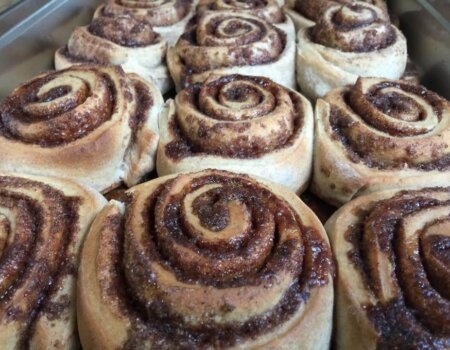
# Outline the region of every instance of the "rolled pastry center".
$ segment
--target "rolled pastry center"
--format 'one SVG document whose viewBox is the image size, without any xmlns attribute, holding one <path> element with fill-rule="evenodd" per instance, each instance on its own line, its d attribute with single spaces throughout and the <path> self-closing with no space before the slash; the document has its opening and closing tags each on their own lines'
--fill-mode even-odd
<svg viewBox="0 0 450 350">
<path fill-rule="evenodd" d="M 329 8 L 310 31 L 311 35 L 313 41 L 324 46 L 348 52 L 366 52 L 378 50 L 386 47 L 392 43 L 395 39 L 395 32 L 392 28 L 388 14 L 384 11 L 376 6 L 362 3 L 354 3 L 341 6 L 337 5 Z"/>
<path fill-rule="evenodd" d="M 54 72 L 33 80 L 18 88 L 3 102 L 0 111 L 0 117 L 3 126 L 0 130 L 5 136 L 20 140 L 27 143 L 39 144 L 43 146 L 55 146 L 76 140 L 86 135 L 111 118 L 117 105 L 116 97 L 118 93 L 114 76 L 114 70 L 105 69 L 105 73 L 91 69 L 78 68 Z"/>
<path fill-rule="evenodd" d="M 449 144 L 447 135 L 450 131 L 450 120 L 448 112 L 448 102 L 422 87 L 417 85 L 379 79 L 360 79 L 353 87 L 336 97 L 336 104 L 331 105 L 330 120 L 333 131 L 337 133 L 343 145 L 351 152 L 359 157 L 371 167 L 385 168 L 410 166 L 422 169 L 445 168 L 450 164 Z"/>
<path fill-rule="evenodd" d="M 180 93 L 175 100 L 177 111 L 177 120 L 183 134 L 187 138 L 197 147 L 208 152 L 220 152 L 231 154 L 237 152 L 250 152 L 256 149 L 273 149 L 287 141 L 294 131 L 294 108 L 288 92 L 283 88 L 267 79 L 259 78 L 241 78 L 237 76 L 229 76 L 199 87 L 188 88 Z"/>
</svg>

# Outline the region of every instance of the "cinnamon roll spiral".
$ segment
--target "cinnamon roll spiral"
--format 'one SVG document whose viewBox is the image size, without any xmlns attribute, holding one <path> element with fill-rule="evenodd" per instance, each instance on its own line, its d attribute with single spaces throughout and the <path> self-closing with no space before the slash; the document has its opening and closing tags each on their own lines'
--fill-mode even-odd
<svg viewBox="0 0 450 350">
<path fill-rule="evenodd" d="M 57 50 L 55 54 L 55 69 L 63 69 L 75 64 L 88 63 L 95 63 L 119 65 L 128 73 L 135 73 L 156 86 L 163 94 L 172 88 L 172 82 L 165 61 L 167 46 L 167 41 L 162 39 L 160 35 L 154 32 L 150 24 L 131 15 L 100 15 L 95 17 L 90 25 L 76 28 L 71 35 L 66 46 Z"/>
<path fill-rule="evenodd" d="M 197 13 L 203 13 L 206 11 L 237 11 L 240 13 L 247 13 L 259 17 L 272 24 L 280 24 L 286 22 L 286 17 L 276 0 L 205 0 L 200 3 L 197 8 Z"/>
<path fill-rule="evenodd" d="M 92 220 L 106 202 L 99 194 L 74 182 L 57 178 L 48 178 L 0 173 L 0 180 L 0 344 L 1 349 L 18 349 L 22 348 L 41 349 L 76 349 L 79 345 L 76 317 L 76 285 L 80 246 Z"/>
<path fill-rule="evenodd" d="M 259 76 L 265 76 L 282 85 L 291 88 L 295 88 L 295 49 L 292 22 L 287 22 L 291 29 L 285 31 L 255 16 L 234 11 L 207 11 L 199 16 L 196 24 L 188 29 L 180 38 L 175 46 L 168 49 L 167 60 L 168 66 L 178 91 L 193 83 L 205 81 L 211 72 L 219 74 L 245 74 Z"/>
<path fill-rule="evenodd" d="M 96 12 L 96 16 L 101 15 L 109 15 L 118 16 L 126 14 L 130 14 L 142 20 L 147 21 L 153 27 L 154 31 L 161 35 L 168 42 L 169 46 L 174 45 L 178 38 L 184 31 L 187 24 L 194 14 L 197 0 L 108 0 L 105 5 L 100 6 Z"/>
<path fill-rule="evenodd" d="M 450 176 L 450 104 L 446 100 L 418 85 L 401 81 L 394 81 L 375 78 L 360 78 L 354 86 L 333 91 L 317 102 L 316 117 L 315 157 L 313 188 L 318 195 L 336 204 L 347 202 L 357 195 L 385 188 L 401 188 L 413 182 L 431 185 L 435 181 L 448 180 Z"/>
<path fill-rule="evenodd" d="M 337 282 L 337 349 L 365 348 L 363 349 L 450 349 L 450 263 L 449 258 L 450 234 L 450 187 L 436 187 L 398 192 L 394 191 L 380 192 L 358 198 L 341 208 L 326 225 L 332 244 L 339 270 Z"/>
<path fill-rule="evenodd" d="M 160 140 L 157 159 L 157 170 L 159 175 L 199 170 L 211 168 L 228 170 L 262 177 L 268 180 L 282 184 L 297 192 L 302 192 L 308 184 L 312 168 L 313 124 L 313 112 L 309 101 L 298 93 L 283 87 L 266 78 L 235 75 L 227 76 L 212 76 L 204 84 L 196 84 L 180 92 L 173 101 L 166 105 L 160 116 Z"/>
<path fill-rule="evenodd" d="M 326 235 L 318 220 L 296 195 L 277 185 L 266 185 L 246 176 L 213 170 L 203 172 L 163 177 L 130 189 L 127 203 L 111 202 L 96 219 L 84 245 L 80 273 L 78 314 L 80 318 L 80 336 L 84 348 L 137 348 L 155 349 L 258 348 L 290 349 L 301 344 L 304 349 L 328 349 L 330 336 L 333 296 L 332 273 L 332 261 Z"/>
<path fill-rule="evenodd" d="M 78 65 L 67 69 L 45 73 L 15 89 L 0 105 L 0 170 L 45 175 L 64 176 L 85 182 L 100 191 L 105 191 L 119 184 L 123 181 L 128 185 L 134 184 L 154 167 L 154 161 L 158 139 L 157 118 L 163 103 L 162 96 L 156 88 L 135 75 L 126 75 L 120 67 L 88 65 Z"/>
<path fill-rule="evenodd" d="M 302 91 L 307 97 L 313 99 L 323 96 L 332 89 L 355 83 L 358 77 L 381 77 L 391 79 L 399 79 L 405 70 L 407 59 L 406 39 L 398 29 L 392 25 L 386 12 L 373 5 L 358 2 L 342 6 L 338 5 L 329 7 L 314 27 L 302 29 L 298 34 L 297 59 L 297 81 Z"/>
<path fill-rule="evenodd" d="M 233 11 L 237 13 L 245 13 L 259 17 L 278 28 L 283 32 L 287 34 L 288 40 L 295 40 L 296 34 L 292 21 L 289 17 L 285 15 L 282 9 L 279 5 L 276 0 L 206 0 L 197 7 L 197 16 L 200 16 L 207 11 Z"/>
<path fill-rule="evenodd" d="M 297 32 L 301 29 L 314 26 L 320 19 L 326 10 L 335 5 L 357 3 L 359 2 L 372 4 L 378 7 L 388 13 L 388 9 L 384 0 L 309 0 L 287 0 L 284 10 L 294 23 Z"/>
</svg>

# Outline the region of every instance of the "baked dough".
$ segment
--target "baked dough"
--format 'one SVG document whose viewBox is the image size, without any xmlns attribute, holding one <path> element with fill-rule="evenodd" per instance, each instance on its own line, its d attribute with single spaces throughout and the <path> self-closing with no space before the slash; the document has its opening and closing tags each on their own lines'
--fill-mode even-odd
<svg viewBox="0 0 450 350">
<path fill-rule="evenodd" d="M 92 349 L 133 348 L 160 349 L 162 344 L 167 348 L 294 349 L 328 349 L 331 334 L 333 297 L 332 260 L 325 232 L 318 219 L 295 194 L 278 185 L 262 182 L 249 177 L 215 170 L 196 173 L 162 177 L 137 186 L 130 190 L 126 204 L 112 201 L 96 219 L 85 242 L 81 261 L 78 310 L 81 341 L 84 348 Z"/>
<path fill-rule="evenodd" d="M 355 86 L 333 91 L 317 102 L 314 165 L 312 188 L 317 195 L 336 205 L 342 204 L 359 195 L 384 189 L 402 189 L 413 183 L 419 182 L 424 186 L 450 179 L 450 104 L 445 99 L 417 84 L 376 78 L 360 78 Z"/>
<path fill-rule="evenodd" d="M 0 171 L 15 172 L 43 175 L 63 176 L 83 182 L 102 192 L 106 192 L 123 182 L 128 185 L 133 185 L 154 168 L 156 150 L 159 137 L 157 120 L 163 101 L 161 94 L 155 87 L 136 75 L 126 75 L 120 67 L 91 65 L 77 65 L 64 70 L 47 72 L 16 88 L 0 105 Z"/>
<path fill-rule="evenodd" d="M 300 193 L 308 186 L 312 167 L 314 117 L 312 107 L 308 100 L 295 91 L 287 89 L 266 78 L 236 75 L 227 76 L 211 76 L 205 83 L 192 86 L 180 92 L 174 100 L 167 103 L 160 116 L 160 139 L 157 158 L 157 171 L 160 176 L 175 173 L 200 170 L 210 168 L 227 170 L 262 177 L 270 181 L 284 185 L 296 192 Z"/>
</svg>

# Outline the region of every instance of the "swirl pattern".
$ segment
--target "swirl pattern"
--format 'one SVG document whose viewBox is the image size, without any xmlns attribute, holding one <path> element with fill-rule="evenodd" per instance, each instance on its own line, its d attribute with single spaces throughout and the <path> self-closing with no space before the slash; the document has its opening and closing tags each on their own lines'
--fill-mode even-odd
<svg viewBox="0 0 450 350">
<path fill-rule="evenodd" d="M 359 198 L 344 207 L 327 223 L 339 269 L 337 310 L 339 316 L 337 339 L 339 348 L 352 348 L 357 345 L 366 348 L 433 349 L 446 349 L 450 347 L 450 296 L 448 288 L 450 281 L 449 259 L 450 227 L 450 188 L 436 187 L 436 188 L 412 190 L 400 192 L 392 191 L 378 193 Z"/>
<path fill-rule="evenodd" d="M 1 129 L 3 136 L 26 143 L 33 143 L 46 147 L 50 147 L 72 142 L 87 135 L 111 118 L 116 98 L 120 98 L 112 87 L 115 82 L 107 76 L 103 76 L 94 70 L 87 70 L 82 72 L 82 76 L 78 76 L 71 71 L 51 73 L 36 79 L 18 88 L 3 102 L 1 112 Z"/>
<path fill-rule="evenodd" d="M 334 88 L 354 84 L 359 76 L 366 77 L 381 77 L 391 79 L 399 79 L 404 73 L 407 59 L 406 40 L 401 32 L 391 24 L 387 12 L 376 6 L 361 2 L 354 2 L 350 4 L 330 6 L 323 14 L 314 26 L 302 29 L 299 33 L 297 63 L 297 80 L 303 92 L 312 98 L 321 97 Z"/>
<path fill-rule="evenodd" d="M 86 66 L 80 65 L 64 70 L 46 73 L 35 78 L 14 90 L 0 105 L 0 149 L 3 159 L 0 169 L 7 171 L 17 171 L 50 175 L 61 174 L 86 181 L 99 190 L 104 190 L 115 183 L 127 178 L 136 180 L 151 169 L 157 142 L 157 114 L 162 104 L 162 98 L 157 89 L 136 76 L 127 76 L 122 69 L 110 66 Z M 111 179 L 103 178 L 109 172 Z M 107 161 L 96 164 L 104 157 Z M 143 134 L 147 139 L 142 141 Z"/>
<path fill-rule="evenodd" d="M 304 28 L 314 26 L 316 22 L 320 20 L 325 11 L 331 7 L 341 4 L 348 4 L 367 3 L 375 5 L 381 9 L 388 13 L 386 4 L 384 0 L 364 0 L 360 1 L 350 0 L 287 0 L 284 8 L 286 13 L 292 18 L 297 31 Z"/>
<path fill-rule="evenodd" d="M 80 290 L 82 300 L 80 307 L 82 344 L 87 347 L 124 347 L 132 348 L 138 344 L 150 349 L 160 346 L 183 348 L 224 348 L 239 346 L 250 348 L 267 345 L 282 349 L 303 340 L 319 349 L 328 347 L 331 322 L 332 290 L 332 261 L 325 234 L 316 218 L 294 195 L 274 185 L 275 194 L 265 186 L 245 176 L 213 170 L 204 172 L 161 178 L 139 186 L 129 192 L 130 197 L 125 209 L 113 201 L 95 222 L 83 250 Z M 309 334 L 307 339 L 302 326 L 320 328 L 316 336 Z M 92 259 L 97 259 L 97 271 L 93 271 Z M 120 329 L 119 333 L 111 332 L 111 328 Z M 122 266 L 118 272 L 114 266 Z"/>
<path fill-rule="evenodd" d="M 193 83 L 204 81 L 212 71 L 224 74 L 228 74 L 245 72 L 245 74 L 267 76 L 276 82 L 288 87 L 295 87 L 294 78 L 290 68 L 294 66 L 294 47 L 290 36 L 280 29 L 258 17 L 234 11 L 209 11 L 200 15 L 196 25 L 189 29 L 182 35 L 174 48 L 170 48 L 168 52 L 168 66 L 178 90 Z M 292 30 L 289 35 L 294 35 Z"/>
<path fill-rule="evenodd" d="M 198 6 L 198 12 L 201 13 L 208 10 L 217 11 L 227 11 L 232 10 L 257 16 L 272 24 L 277 24 L 285 22 L 286 20 L 285 16 L 281 8 L 278 4 L 276 0 L 258 0 L 254 1 L 244 0 L 211 0 L 213 1 L 208 1 L 204 4 Z"/>
<path fill-rule="evenodd" d="M 161 38 L 159 34 L 155 33 L 149 23 L 130 15 L 120 15 L 116 16 L 103 14 L 98 10 L 90 25 L 76 28 L 71 35 L 66 46 L 57 50 L 55 54 L 55 69 L 62 69 L 67 68 L 75 64 L 94 63 L 120 65 L 128 73 L 136 73 L 151 83 L 155 84 L 164 94 L 173 86 L 165 61 L 167 46 L 167 41 Z"/>
<path fill-rule="evenodd" d="M 302 96 L 277 84 L 266 78 L 235 75 L 210 77 L 204 84 L 196 84 L 180 92 L 175 98 L 175 102 L 167 106 L 160 118 L 160 142 L 158 150 L 157 170 L 160 175 L 211 168 L 242 172 L 263 177 L 272 181 L 281 183 L 296 191 L 302 190 L 306 185 L 310 176 L 312 159 L 313 115 L 310 103 Z M 301 156 L 302 164 L 297 161 Z"/>
<path fill-rule="evenodd" d="M 352 87 L 337 90 L 327 95 L 324 100 L 318 103 L 317 151 L 315 155 L 317 163 L 315 183 L 314 188 L 322 187 L 326 193 L 332 188 L 333 196 L 341 201 L 345 198 L 350 198 L 360 189 L 368 190 L 372 187 L 398 185 L 397 179 L 392 178 L 393 174 L 401 175 L 405 178 L 425 179 L 429 181 L 434 178 L 448 177 L 450 166 L 450 107 L 448 101 L 418 85 L 404 82 L 370 78 L 361 79 Z M 348 179 L 352 179 L 345 188 L 336 185 L 345 183 Z M 343 169 L 341 164 L 346 164 L 349 169 Z M 335 162 L 339 166 L 333 166 L 331 162 Z"/>
<path fill-rule="evenodd" d="M 313 41 L 324 46 L 337 49 L 348 52 L 365 52 L 382 49 L 392 44 L 395 39 L 395 32 L 391 26 L 388 14 L 375 7 L 371 7 L 356 3 L 335 9 L 337 11 L 326 11 L 323 17 L 320 18 L 318 24 L 312 28 L 310 34 Z"/>
<path fill-rule="evenodd" d="M 184 28 L 194 13 L 196 1 L 192 0 L 129 0 L 108 0 L 106 5 L 100 6 L 97 12 L 100 14 L 118 16 L 126 14 L 130 14 L 137 18 L 147 21 L 154 29 L 158 33 L 169 42 L 169 45 L 173 45 L 184 30 Z"/>
<path fill-rule="evenodd" d="M 0 241 L 1 249 L 0 278 L 0 343 L 3 348 L 75 348 L 79 343 L 76 328 L 75 291 L 80 245 L 91 221 L 104 203 L 104 199 L 90 190 L 67 180 L 0 174 Z"/>
</svg>

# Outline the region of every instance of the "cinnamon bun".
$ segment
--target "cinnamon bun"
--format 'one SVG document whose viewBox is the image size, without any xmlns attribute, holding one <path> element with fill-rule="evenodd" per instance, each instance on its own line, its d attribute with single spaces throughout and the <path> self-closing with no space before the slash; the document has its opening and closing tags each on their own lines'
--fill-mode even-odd
<svg viewBox="0 0 450 350">
<path fill-rule="evenodd" d="M 71 181 L 58 178 L 19 175 L 0 173 L 0 314 L 0 348 L 5 349 L 75 349 L 79 347 L 76 316 L 76 286 L 79 262 L 80 247 L 92 221 L 97 213 L 106 203 L 105 199 L 93 190 Z"/>
<path fill-rule="evenodd" d="M 450 179 L 450 103 L 443 98 L 419 85 L 402 81 L 394 81 L 376 78 L 360 78 L 354 86 L 333 91 L 317 102 L 316 111 L 316 127 L 313 182 L 312 187 L 315 193 L 335 204 L 343 204 L 358 195 L 383 189 L 399 189 L 407 187 L 412 182 L 430 186 L 434 183 Z"/>
<path fill-rule="evenodd" d="M 358 1 L 352 0 L 287 0 L 285 5 L 284 10 L 294 23 L 296 30 L 297 31 L 301 29 L 313 26 L 319 21 L 321 17 L 326 10 L 334 5 L 355 3 L 360 2 L 376 5 L 387 13 L 388 11 L 386 4 L 384 0 L 362 0 Z"/>
<path fill-rule="evenodd" d="M 103 15 L 95 17 L 90 25 L 76 28 L 71 35 L 66 46 L 57 50 L 55 54 L 55 69 L 63 69 L 75 64 L 90 63 L 95 63 L 119 65 L 128 73 L 135 73 L 156 86 L 163 94 L 172 88 L 172 81 L 165 62 L 167 47 L 167 41 L 158 34 L 154 32 L 150 24 L 131 15 Z"/>
<path fill-rule="evenodd" d="M 349 203 L 339 210 L 326 225 L 330 238 L 338 267 L 336 302 L 336 333 L 337 349 L 415 349 L 422 350 L 450 348 L 450 263 L 449 258 L 450 234 L 450 187 L 434 187 L 412 189 L 405 191 L 386 191 L 360 197 Z"/>
<path fill-rule="evenodd" d="M 105 15 L 112 15 L 114 16 L 126 14 L 130 14 L 142 20 L 147 21 L 153 27 L 154 31 L 161 35 L 168 42 L 169 46 L 174 45 L 178 38 L 183 33 L 188 22 L 194 16 L 197 0 L 107 0 L 105 5 L 100 6 L 96 11 L 95 16 Z"/>
<path fill-rule="evenodd" d="M 263 177 L 267 180 L 282 184 L 297 192 L 301 192 L 307 187 L 312 169 L 313 139 L 313 110 L 308 100 L 295 91 L 286 89 L 266 78 L 236 75 L 212 76 L 205 83 L 192 85 L 178 94 L 175 99 L 167 104 L 160 116 L 160 140 L 157 157 L 157 171 L 160 176 L 175 173 L 200 170 L 210 168 L 221 169 Z"/>
<path fill-rule="evenodd" d="M 355 83 L 358 77 L 381 77 L 389 79 L 399 79 L 405 70 L 407 59 L 406 39 L 396 27 L 392 25 L 386 12 L 373 5 L 358 2 L 347 5 L 335 5 L 328 8 L 315 26 L 300 30 L 298 34 L 297 57 L 297 81 L 302 91 L 308 98 L 315 99 L 324 95 L 332 89 Z"/>
<path fill-rule="evenodd" d="M 139 185 L 128 191 L 127 203 L 112 201 L 97 217 L 84 244 L 80 273 L 78 313 L 81 343 L 87 349 L 138 348 L 154 349 L 167 348 L 178 349 L 245 348 L 291 349 L 300 346 L 305 349 L 329 349 L 333 296 L 333 265 L 325 231 L 316 217 L 299 199 L 295 194 L 278 185 L 264 184 L 246 176 L 213 170 L 203 172 L 164 177 Z"/>
<path fill-rule="evenodd" d="M 88 65 L 77 65 L 64 70 L 47 72 L 16 88 L 0 105 L 0 171 L 27 173 L 42 175 L 55 175 L 72 178 L 89 184 L 96 189 L 104 192 L 124 182 L 128 185 L 136 184 L 144 175 L 152 170 L 158 141 L 158 133 L 157 118 L 163 103 L 162 96 L 156 88 L 136 75 L 126 75 L 120 67 Z"/>
<path fill-rule="evenodd" d="M 267 77 L 276 82 L 289 88 L 295 88 L 295 42 L 293 25 L 290 21 L 286 22 L 288 26 L 283 30 L 260 18 L 249 14 L 235 11 L 208 11 L 199 15 L 197 22 L 184 33 L 173 48 L 169 48 L 167 55 L 167 64 L 178 91 L 193 83 L 205 81 L 212 72 L 219 74 L 243 74 Z"/>
</svg>

